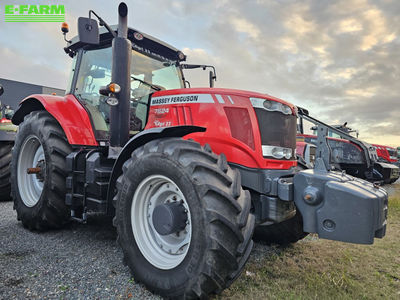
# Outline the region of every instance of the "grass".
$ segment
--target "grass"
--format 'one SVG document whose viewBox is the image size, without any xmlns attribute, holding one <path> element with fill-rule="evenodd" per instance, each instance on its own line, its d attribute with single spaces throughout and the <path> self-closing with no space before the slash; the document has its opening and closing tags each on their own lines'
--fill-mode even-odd
<svg viewBox="0 0 400 300">
<path fill-rule="evenodd" d="M 319 239 L 312 235 L 303 240 L 286 248 L 272 247 L 271 249 L 263 245 L 256 245 L 254 252 L 239 279 L 218 298 L 223 299 L 358 299 L 400 299 L 400 190 L 389 198 L 389 216 L 386 236 L 382 239 L 376 239 L 374 245 L 356 245 Z"/>
</svg>

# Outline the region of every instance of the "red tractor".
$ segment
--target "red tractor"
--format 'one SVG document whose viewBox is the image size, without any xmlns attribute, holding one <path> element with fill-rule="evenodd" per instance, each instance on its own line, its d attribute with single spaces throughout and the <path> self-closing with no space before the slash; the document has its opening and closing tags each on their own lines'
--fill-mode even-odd
<svg viewBox="0 0 400 300">
<path fill-rule="evenodd" d="M 380 145 L 376 144 L 372 144 L 376 149 L 378 157 L 379 160 L 383 162 L 394 164 L 397 164 L 399 160 L 398 155 L 397 157 L 397 152 L 396 148 L 388 146 Z"/>
<path fill-rule="evenodd" d="M 384 183 L 389 184 L 394 182 L 400 177 L 399 167 L 393 164 L 379 159 L 376 147 L 360 140 L 354 136 L 358 136 L 358 131 L 347 127 L 347 122 L 343 125 L 339 125 L 330 126 L 317 119 L 311 117 L 306 109 L 299 108 L 297 145 L 298 151 L 298 155 L 304 160 L 310 160 L 310 153 L 301 153 L 303 141 L 308 145 L 314 145 L 319 146 L 317 140 L 318 129 L 324 128 L 327 132 L 326 139 L 327 150 L 323 152 L 325 161 L 338 171 L 344 171 L 349 175 L 377 183 Z M 314 134 L 304 134 L 304 122 L 315 124 L 309 129 L 314 131 Z"/>
<path fill-rule="evenodd" d="M 225 289 L 239 276 L 251 252 L 254 226 L 259 224 L 259 234 L 279 233 L 280 238 L 293 243 L 311 231 L 323 238 L 356 243 L 369 244 L 385 235 L 388 197 L 384 190 L 369 183 L 344 174 L 330 172 L 317 154 L 315 170 L 299 171 L 296 167 L 296 107 L 280 99 L 263 94 L 236 90 L 209 88 L 186 88 L 182 70 L 199 67 L 195 65 L 184 65 L 185 55 L 171 46 L 137 30 L 127 27 L 127 5 L 120 3 L 118 26 L 110 26 L 91 10 L 88 18 L 78 18 L 79 36 L 69 41 L 65 51 L 74 61 L 66 96 L 32 95 L 22 101 L 12 120 L 19 127 L 12 156 L 12 194 L 19 221 L 31 231 L 62 227 L 71 218 L 85 222 L 90 211 L 113 216 L 118 235 L 118 241 L 135 279 L 163 297 L 202 298 Z M 94 15 L 104 27 L 100 32 Z M 210 81 L 215 80 L 215 72 L 211 72 Z"/>
</svg>

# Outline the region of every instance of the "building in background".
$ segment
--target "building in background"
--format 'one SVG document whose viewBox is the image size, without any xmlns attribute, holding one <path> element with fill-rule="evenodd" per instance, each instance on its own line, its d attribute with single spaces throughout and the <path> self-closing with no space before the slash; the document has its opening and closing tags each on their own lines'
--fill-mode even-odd
<svg viewBox="0 0 400 300">
<path fill-rule="evenodd" d="M 18 106 L 19 102 L 29 95 L 36 94 L 55 94 L 60 96 L 64 96 L 66 90 L 44 86 L 38 85 L 22 82 L 11 80 L 3 78 L 0 78 L 0 84 L 3 85 L 4 91 L 3 95 L 1 97 L 1 101 L 3 105 L 8 105 L 15 110 Z"/>
</svg>

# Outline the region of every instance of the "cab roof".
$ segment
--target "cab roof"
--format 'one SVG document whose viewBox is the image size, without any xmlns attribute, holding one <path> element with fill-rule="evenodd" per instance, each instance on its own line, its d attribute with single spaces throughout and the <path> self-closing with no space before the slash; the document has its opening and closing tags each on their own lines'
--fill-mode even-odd
<svg viewBox="0 0 400 300">
<path fill-rule="evenodd" d="M 186 59 L 182 52 L 174 47 L 152 36 L 141 32 L 137 30 L 132 28 L 128 28 L 128 38 L 132 43 L 132 48 L 141 52 L 148 52 L 159 55 L 168 60 L 177 61 L 182 61 Z M 107 47 L 111 45 L 113 37 L 111 33 L 104 27 L 99 28 L 100 41 L 100 45 L 92 45 L 84 43 L 79 40 L 79 35 L 72 38 L 71 42 L 65 49 L 68 54 L 74 54 L 78 49 L 83 48 L 87 50 Z M 111 25 L 110 28 L 117 34 L 118 25 Z"/>
</svg>

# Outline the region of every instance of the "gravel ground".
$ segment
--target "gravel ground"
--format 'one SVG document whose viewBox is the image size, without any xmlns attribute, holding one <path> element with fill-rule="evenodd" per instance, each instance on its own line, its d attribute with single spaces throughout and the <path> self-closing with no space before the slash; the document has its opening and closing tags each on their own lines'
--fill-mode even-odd
<svg viewBox="0 0 400 300">
<path fill-rule="evenodd" d="M 116 232 L 110 219 L 99 216 L 92 216 L 87 225 L 72 223 L 62 230 L 55 230 L 44 233 L 33 233 L 23 228 L 22 224 L 17 221 L 12 202 L 0 202 L 0 299 L 141 299 L 160 299 L 149 292 L 142 286 L 133 282 L 128 267 L 122 263 L 122 252 L 116 244 Z"/>
<path fill-rule="evenodd" d="M 86 225 L 72 223 L 62 230 L 55 230 L 44 233 L 33 233 L 23 228 L 22 224 L 17 221 L 15 212 L 12 208 L 12 202 L 0 202 L 0 299 L 147 299 L 161 299 L 149 292 L 142 286 L 133 281 L 128 268 L 122 262 L 122 252 L 116 244 L 116 232 L 110 219 L 100 216 L 91 216 Z M 259 261 L 264 257 L 275 252 L 274 247 L 260 244 L 256 244 L 251 257 L 251 261 Z M 400 180 L 396 184 L 385 186 L 390 195 L 400 188 Z M 312 235 L 306 239 L 317 238 Z"/>
</svg>

